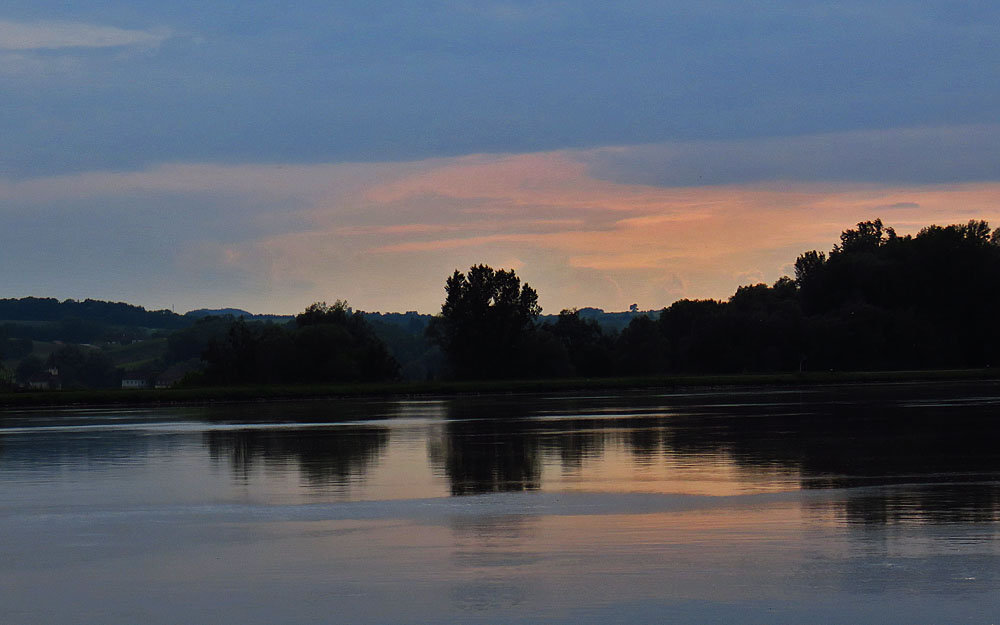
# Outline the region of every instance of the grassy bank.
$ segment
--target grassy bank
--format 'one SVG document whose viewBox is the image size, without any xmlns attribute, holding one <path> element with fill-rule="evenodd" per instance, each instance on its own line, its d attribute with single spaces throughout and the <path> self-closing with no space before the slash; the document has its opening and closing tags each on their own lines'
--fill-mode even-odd
<svg viewBox="0 0 1000 625">
<path fill-rule="evenodd" d="M 170 404 L 195 404 L 360 397 L 401 397 L 470 394 L 559 392 L 597 390 L 661 389 L 667 391 L 728 387 L 788 386 L 858 383 L 984 380 L 1000 380 L 1000 370 L 988 369 L 966 370 L 894 371 L 872 372 L 815 372 L 797 373 L 665 376 L 579 379 L 450 381 L 362 384 L 217 387 L 173 389 L 122 390 L 118 389 L 16 392 L 0 394 L 0 407 L 21 408 L 56 406 L 110 406 Z"/>
</svg>

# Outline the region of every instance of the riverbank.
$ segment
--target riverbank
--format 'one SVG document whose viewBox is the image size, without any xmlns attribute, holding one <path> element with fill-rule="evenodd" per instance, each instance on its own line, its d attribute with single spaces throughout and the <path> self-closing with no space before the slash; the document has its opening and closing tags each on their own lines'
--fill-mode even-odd
<svg viewBox="0 0 1000 625">
<path fill-rule="evenodd" d="M 0 408 L 111 406 L 173 404 L 201 404 L 348 398 L 353 397 L 391 397 L 442 396 L 468 394 L 556 392 L 600 390 L 661 389 L 671 391 L 726 387 L 793 386 L 859 383 L 887 383 L 984 380 L 1000 380 L 1000 369 L 981 369 L 909 371 L 851 372 L 817 372 L 760 374 L 702 375 L 575 379 L 402 382 L 389 383 L 285 386 L 256 386 L 126 390 L 122 389 L 13 392 L 0 394 Z"/>
</svg>

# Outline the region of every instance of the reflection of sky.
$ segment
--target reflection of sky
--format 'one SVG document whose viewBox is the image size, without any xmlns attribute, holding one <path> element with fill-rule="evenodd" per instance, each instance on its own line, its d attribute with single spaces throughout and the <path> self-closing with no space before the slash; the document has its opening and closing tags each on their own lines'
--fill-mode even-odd
<svg viewBox="0 0 1000 625">
<path fill-rule="evenodd" d="M 664 454 L 649 458 L 637 457 L 633 452 L 619 445 L 604 448 L 600 456 L 583 462 L 581 467 L 568 469 L 553 459 L 546 463 L 543 472 L 543 482 L 546 490 L 558 491 L 613 492 L 631 492 L 722 496 L 762 492 L 774 492 L 798 489 L 798 475 L 791 471 L 778 469 L 754 471 L 734 464 L 729 456 L 722 454 L 703 454 L 691 457 L 674 457 Z"/>
<path fill-rule="evenodd" d="M 740 396 L 556 398 L 460 398 L 449 402 L 388 405 L 378 402 L 255 406 L 246 428 L 234 419 L 242 408 L 207 409 L 198 415 L 144 411 L 108 417 L 109 429 L 86 427 L 74 413 L 48 417 L 48 427 L 32 427 L 30 417 L 6 418 L 0 445 L 0 619 L 7 623 L 49 622 L 154 623 L 308 623 L 329 618 L 352 623 L 494 623 L 732 622 L 751 623 L 959 622 L 1000 610 L 996 590 L 1000 560 L 994 481 L 985 475 L 928 475 L 859 476 L 861 483 L 800 484 L 799 455 L 822 433 L 835 454 L 843 452 L 842 427 L 794 429 L 802 415 L 781 408 L 781 394 Z M 473 439 L 491 449 L 516 446 L 483 465 L 446 458 Z M 452 480 L 495 475 L 488 495 L 451 497 Z M 537 490 L 505 492 L 504 471 L 530 477 Z M 945 410 L 944 402 L 922 401 L 912 389 L 908 411 Z M 985 392 L 962 411 L 990 408 L 993 396 Z M 511 416 L 504 428 L 488 417 L 492 411 Z M 784 427 L 774 432 L 739 428 L 747 424 Z M 343 456 L 321 466 L 323 450 Z M 979 517 L 965 514 L 978 504 Z"/>
<path fill-rule="evenodd" d="M 8 541 L 0 567 L 0 597 L 7 622 L 29 622 L 25 615 L 46 621 L 162 623 L 206 619 L 216 623 L 306 623 L 335 614 L 338 621 L 357 623 L 513 622 L 602 623 L 616 622 L 753 623 L 957 622 L 1000 609 L 995 591 L 998 557 L 991 539 L 964 525 L 942 531 L 890 532 L 884 528 L 857 535 L 817 518 L 804 518 L 797 502 L 646 514 L 548 514 L 544 509 L 526 513 L 468 502 L 472 509 L 422 510 L 417 521 L 391 512 L 378 520 L 288 519 L 283 506 L 264 514 L 253 510 L 148 510 L 127 517 L 82 515 L 74 519 L 46 516 L 25 524 L 9 517 L 0 519 Z"/>
<path fill-rule="evenodd" d="M 154 502 L 217 500 L 282 504 L 312 501 L 410 499 L 439 497 L 448 495 L 447 477 L 428 454 L 445 436 L 441 422 L 407 423 L 388 422 L 382 428 L 388 438 L 387 446 L 332 482 L 315 479 L 295 453 L 294 443 L 271 456 L 245 457 L 255 450 L 215 446 L 211 458 L 206 456 L 205 436 L 252 432 L 266 437 L 284 435 L 290 424 L 280 424 L 274 431 L 263 425 L 244 430 L 232 425 L 215 426 L 195 423 L 139 425 L 111 424 L 94 428 L 76 426 L 16 429 L 4 435 L 0 461 L 5 481 L 13 488 L 30 483 L 30 489 L 63 488 L 70 482 L 79 500 L 111 498 L 120 505 Z M 546 492 L 602 492 L 722 495 L 797 489 L 799 484 L 792 473 L 769 471 L 756 472 L 736 465 L 724 454 L 701 454 L 691 457 L 673 457 L 659 449 L 652 455 L 638 455 L 622 441 L 623 431 L 597 432 L 598 445 L 582 458 L 563 457 L 556 448 L 541 451 L 537 457 L 540 489 Z M 296 437 L 351 436 L 355 426 L 347 424 L 338 426 L 294 427 Z M 108 483 L 115 485 L 113 490 L 104 491 Z"/>
<path fill-rule="evenodd" d="M 4 483 L 32 501 L 67 489 L 67 502 L 98 501 L 125 504 L 213 501 L 272 504 L 431 499 L 454 494 L 518 492 L 737 497 L 810 491 L 809 505 L 818 511 L 829 505 L 841 521 L 866 524 L 989 522 L 996 520 L 995 449 L 989 445 L 990 410 L 996 398 L 982 385 L 974 389 L 870 387 L 860 394 L 834 389 L 823 392 L 680 395 L 635 394 L 594 396 L 459 398 L 449 401 L 377 401 L 289 404 L 256 407 L 245 421 L 238 406 L 209 409 L 8 415 L 0 432 L 0 464 Z M 899 419 L 909 422 L 910 436 L 902 443 L 894 438 Z"/>
</svg>

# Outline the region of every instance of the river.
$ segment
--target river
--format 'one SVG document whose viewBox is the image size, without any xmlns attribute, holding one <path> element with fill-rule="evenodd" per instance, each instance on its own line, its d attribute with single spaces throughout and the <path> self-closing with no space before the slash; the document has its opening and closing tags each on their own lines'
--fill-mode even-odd
<svg viewBox="0 0 1000 625">
<path fill-rule="evenodd" d="M 146 624 L 399 623 L 992 623 L 1000 614 L 1000 384 L 906 384 L 676 393 L 643 392 L 476 396 L 411 400 L 348 400 L 196 407 L 0 412 L 0 623 Z"/>
</svg>

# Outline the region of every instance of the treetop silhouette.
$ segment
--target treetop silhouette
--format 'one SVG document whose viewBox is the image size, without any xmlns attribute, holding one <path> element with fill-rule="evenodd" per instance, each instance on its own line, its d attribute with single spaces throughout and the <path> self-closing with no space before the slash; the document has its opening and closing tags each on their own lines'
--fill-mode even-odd
<svg viewBox="0 0 1000 625">
<path fill-rule="evenodd" d="M 427 330 L 427 336 L 440 347 L 451 363 L 454 375 L 463 378 L 501 377 L 516 377 L 520 370 L 523 343 L 541 311 L 536 291 L 527 284 L 522 285 L 514 270 L 495 269 L 480 263 L 470 268 L 466 275 L 457 270 L 445 281 L 446 299 L 442 306 L 441 314 L 433 319 Z"/>
</svg>

